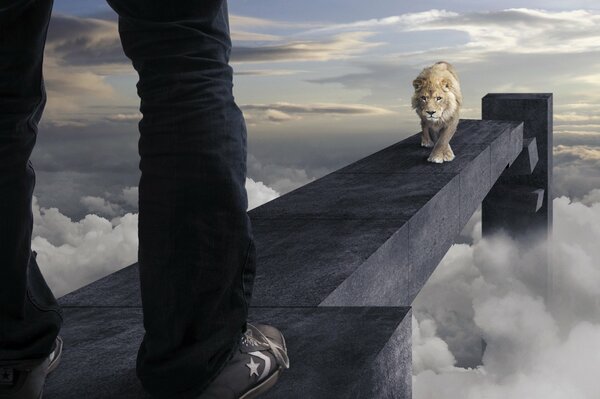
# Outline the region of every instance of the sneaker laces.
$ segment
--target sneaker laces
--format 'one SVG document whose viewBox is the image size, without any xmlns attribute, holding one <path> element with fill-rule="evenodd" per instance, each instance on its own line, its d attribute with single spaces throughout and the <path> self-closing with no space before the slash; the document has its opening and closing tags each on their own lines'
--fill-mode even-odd
<svg viewBox="0 0 600 399">
<path fill-rule="evenodd" d="M 266 342 L 274 356 L 278 364 L 286 369 L 289 369 L 289 358 L 286 349 L 282 346 L 275 342 L 270 339 L 257 329 L 256 330 L 262 339 Z M 252 341 L 257 342 L 256 338 L 253 337 L 252 333 L 247 330 L 245 334 L 247 339 L 252 342 Z"/>
</svg>

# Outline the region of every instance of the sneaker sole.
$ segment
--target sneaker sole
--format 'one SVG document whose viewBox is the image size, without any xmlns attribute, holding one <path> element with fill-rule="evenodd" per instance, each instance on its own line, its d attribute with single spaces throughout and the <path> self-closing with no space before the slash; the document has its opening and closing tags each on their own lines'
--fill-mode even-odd
<svg viewBox="0 0 600 399">
<path fill-rule="evenodd" d="M 61 337 L 57 337 L 56 340 L 56 346 L 57 344 L 56 350 L 55 348 L 56 353 L 53 359 L 49 364 L 47 370 L 47 376 L 51 373 L 56 369 L 60 362 L 62 356 L 63 346 L 63 341 Z"/>
<path fill-rule="evenodd" d="M 58 337 L 57 336 L 56 343 L 57 346 L 55 350 L 56 352 L 55 356 L 53 359 L 49 364 L 46 373 L 47 378 L 55 369 L 56 369 L 60 362 L 62 356 L 63 346 L 63 342 L 62 338 Z M 38 398 L 36 399 L 43 399 L 43 388 Z"/>
<path fill-rule="evenodd" d="M 56 369 L 60 362 L 63 350 L 63 340 L 58 336 L 55 341 L 55 347 L 52 353 L 54 354 L 53 358 L 49 361 L 48 358 L 42 360 L 42 364 L 35 360 L 26 360 L 19 366 L 27 368 L 29 367 L 34 368 L 45 365 L 45 370 L 36 371 L 36 376 L 27 375 L 24 381 L 19 382 L 20 386 L 17 391 L 0 393 L 0 397 L 5 398 L 20 398 L 25 397 L 32 398 L 31 395 L 35 395 L 35 391 L 39 389 L 39 393 L 36 399 L 42 399 L 44 390 L 44 383 L 48 376 Z M 23 392 L 21 388 L 26 387 L 24 386 L 28 385 Z"/>
<path fill-rule="evenodd" d="M 264 393 L 274 386 L 278 379 L 280 374 L 281 374 L 282 368 L 279 368 L 275 373 L 265 380 L 263 382 L 244 394 L 238 399 L 255 399 L 260 395 Z"/>
</svg>

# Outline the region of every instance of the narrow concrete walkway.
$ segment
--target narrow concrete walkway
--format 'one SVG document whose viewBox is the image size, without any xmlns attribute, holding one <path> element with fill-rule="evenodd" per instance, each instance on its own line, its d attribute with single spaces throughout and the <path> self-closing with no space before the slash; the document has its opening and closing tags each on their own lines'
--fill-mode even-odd
<svg viewBox="0 0 600 399">
<path fill-rule="evenodd" d="M 433 164 L 426 161 L 430 150 L 420 147 L 420 134 L 415 135 L 334 172 L 250 211 L 258 254 L 258 267 L 250 320 L 266 322 L 281 328 L 288 341 L 291 367 L 273 390 L 263 397 L 284 399 L 379 398 L 407 399 L 411 397 L 411 303 L 464 226 L 502 173 L 524 150 L 522 122 L 483 120 L 462 120 L 451 143 L 457 158 L 451 163 Z M 135 264 L 62 298 L 66 319 L 62 334 L 65 340 L 64 362 L 48 382 L 45 399 L 144 398 L 134 372 L 136 352 L 142 335 L 141 305 Z"/>
</svg>

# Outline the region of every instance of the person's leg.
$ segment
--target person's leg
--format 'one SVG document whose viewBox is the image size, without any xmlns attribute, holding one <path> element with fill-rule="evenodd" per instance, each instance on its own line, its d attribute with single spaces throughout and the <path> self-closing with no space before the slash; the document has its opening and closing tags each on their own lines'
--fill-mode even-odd
<svg viewBox="0 0 600 399">
<path fill-rule="evenodd" d="M 140 76 L 137 85 L 141 112 L 139 149 L 141 177 L 139 185 L 139 262 L 145 333 L 138 355 L 137 373 L 145 389 L 156 396 L 184 398 L 201 392 L 221 370 L 237 348 L 245 328 L 255 266 L 255 252 L 247 210 L 246 177 L 246 129 L 243 116 L 232 95 L 232 70 L 228 63 L 231 46 L 226 2 L 219 0 L 174 0 L 168 1 L 128 0 L 106 0 L 119 16 L 119 32 L 124 52 Z"/>
<path fill-rule="evenodd" d="M 31 250 L 31 238 L 33 223 L 32 208 L 32 196 L 35 183 L 35 172 L 29 159 L 36 140 L 38 123 L 42 115 L 46 100 L 42 74 L 43 53 L 53 0 L 23 0 L 1 3 L 0 12 L 0 367 L 8 361 L 42 358 L 50 354 L 62 323 L 61 311 L 52 293 L 46 284 Z"/>
</svg>

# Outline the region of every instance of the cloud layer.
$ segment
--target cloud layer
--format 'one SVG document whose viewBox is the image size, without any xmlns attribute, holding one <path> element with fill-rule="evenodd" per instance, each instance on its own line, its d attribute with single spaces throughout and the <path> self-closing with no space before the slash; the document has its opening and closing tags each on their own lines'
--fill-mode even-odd
<svg viewBox="0 0 600 399">
<path fill-rule="evenodd" d="M 39 207 L 37 196 L 33 196 L 34 227 L 32 237 L 32 249 L 38 252 L 37 260 L 41 270 L 56 296 L 61 296 L 111 273 L 136 262 L 138 253 L 138 213 L 122 213 L 120 206 L 100 197 L 88 196 L 80 198 L 91 212 L 79 221 L 75 221 L 61 213 L 59 209 Z M 248 209 L 254 208 L 279 196 L 279 193 L 262 183 L 247 179 L 246 183 L 249 205 Z M 137 208 L 138 187 L 127 187 L 117 197 Z"/>
<path fill-rule="evenodd" d="M 595 191 L 588 196 L 588 205 L 571 201 L 565 197 L 554 199 L 555 223 L 552 246 L 543 242 L 526 250 L 521 250 L 507 237 L 476 238 L 472 245 L 462 244 L 453 246 L 414 303 L 417 323 L 413 330 L 415 364 L 414 375 L 414 397 L 418 399 L 441 398 L 508 398 L 555 399 L 563 398 L 592 399 L 596 397 L 600 384 L 595 376 L 600 364 L 599 346 L 600 338 L 600 311 L 598 305 L 598 294 L 600 290 L 600 265 L 597 261 L 600 251 L 596 244 L 600 238 L 600 203 L 592 201 Z M 540 255 L 548 250 L 553 260 L 549 273 L 550 290 L 545 292 Z M 476 359 L 484 347 L 483 357 L 478 367 Z"/>
</svg>

